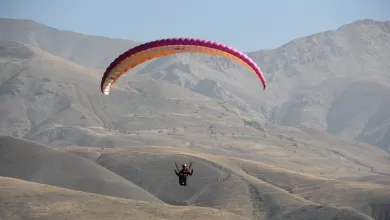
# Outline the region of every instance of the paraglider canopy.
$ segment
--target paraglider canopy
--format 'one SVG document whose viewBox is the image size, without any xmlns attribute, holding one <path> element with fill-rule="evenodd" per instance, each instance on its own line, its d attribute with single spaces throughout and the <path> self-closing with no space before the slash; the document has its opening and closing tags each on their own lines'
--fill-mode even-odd
<svg viewBox="0 0 390 220">
<path fill-rule="evenodd" d="M 153 41 L 139 45 L 125 52 L 115 59 L 107 68 L 101 80 L 101 90 L 103 94 L 108 95 L 113 84 L 125 73 L 136 66 L 146 61 L 156 58 L 185 52 L 200 53 L 221 56 L 237 61 L 251 70 L 260 80 L 265 90 L 266 86 L 266 82 L 262 72 L 255 62 L 245 54 L 235 49 L 220 43 L 212 41 L 193 38 L 167 38 L 169 39 L 164 39 Z"/>
</svg>

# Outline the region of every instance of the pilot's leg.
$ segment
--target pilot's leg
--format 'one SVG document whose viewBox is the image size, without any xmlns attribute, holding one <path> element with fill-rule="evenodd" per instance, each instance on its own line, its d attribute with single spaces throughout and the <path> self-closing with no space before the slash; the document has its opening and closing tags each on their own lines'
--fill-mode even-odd
<svg viewBox="0 0 390 220">
<path fill-rule="evenodd" d="M 179 183 L 180 185 L 184 185 L 184 178 L 183 177 L 179 177 Z"/>
</svg>

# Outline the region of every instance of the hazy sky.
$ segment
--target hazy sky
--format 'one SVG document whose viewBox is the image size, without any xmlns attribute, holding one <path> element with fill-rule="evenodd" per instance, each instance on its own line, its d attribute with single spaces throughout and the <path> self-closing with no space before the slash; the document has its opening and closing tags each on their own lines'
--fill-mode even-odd
<svg viewBox="0 0 390 220">
<path fill-rule="evenodd" d="M 35 0 L 0 0 L 0 17 L 30 19 L 60 29 L 70 30 L 83 33 L 110 37 L 130 39 L 143 42 L 168 37 L 198 37 L 222 42 L 247 52 L 262 49 L 272 49 L 298 37 L 309 35 L 318 32 L 337 28 L 342 25 L 358 20 L 368 18 L 381 21 L 390 20 L 390 0 L 251 0 L 129 0 Z"/>
</svg>

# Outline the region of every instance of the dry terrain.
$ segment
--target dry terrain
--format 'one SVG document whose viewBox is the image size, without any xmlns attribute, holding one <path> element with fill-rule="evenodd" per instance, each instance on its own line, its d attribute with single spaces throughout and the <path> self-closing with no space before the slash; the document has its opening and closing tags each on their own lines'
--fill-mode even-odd
<svg viewBox="0 0 390 220">
<path fill-rule="evenodd" d="M 41 184 L 34 183 L 12 178 L 0 177 L 0 219 L 9 220 L 19 220 L 24 219 L 35 220 L 70 219 L 101 220 L 111 219 L 122 220 L 138 220 L 142 219 L 159 220 L 188 220 L 196 219 L 213 220 L 217 219 L 236 220 L 245 220 L 246 218 L 222 211 L 210 208 L 196 207 L 180 207 L 118 198 L 82 192 Z"/>
<path fill-rule="evenodd" d="M 264 91 L 252 73 L 231 61 L 223 58 L 194 54 L 184 54 L 153 60 L 128 73 L 117 82 L 109 96 L 101 94 L 99 85 L 104 69 L 117 55 L 139 43 L 133 41 L 85 35 L 56 29 L 28 20 L 0 19 L 0 136 L 0 165 L 0 219 L 151 219 L 257 219 L 262 220 L 293 219 L 370 219 L 383 220 L 390 219 L 390 131 L 390 78 L 388 74 L 390 69 L 390 23 L 367 20 L 358 21 L 333 30 L 297 39 L 273 50 L 247 53 L 262 67 L 268 80 L 268 88 Z M 194 164 L 195 173 L 185 188 L 178 185 L 174 163 L 190 163 Z"/>
<path fill-rule="evenodd" d="M 262 90 L 259 82 L 251 72 L 237 63 L 225 58 L 195 54 L 183 54 L 165 57 L 150 61 L 128 74 L 146 75 L 158 80 L 162 80 L 218 100 L 260 117 L 267 122 L 290 126 L 303 126 L 342 135 L 378 146 L 387 150 L 390 142 L 390 101 L 388 95 L 390 91 L 390 21 L 382 22 L 366 19 L 347 24 L 335 30 L 329 30 L 293 40 L 275 49 L 249 52 L 248 55 L 257 62 L 265 73 L 268 85 L 267 90 Z M 75 63 L 98 70 L 98 77 L 101 77 L 103 71 L 118 55 L 139 43 L 130 40 L 112 39 L 60 30 L 28 20 L 0 19 L 0 41 L 16 41 L 37 48 Z M 121 95 L 114 92 L 111 97 Z M 83 79 L 89 77 L 82 75 Z"/>
<path fill-rule="evenodd" d="M 104 96 L 100 93 L 98 85 L 100 79 L 98 71 L 83 67 L 29 46 L 13 42 L 2 42 L 0 64 L 3 73 L 0 79 L 1 102 L 0 111 L 0 127 L 1 133 L 31 140 L 51 146 L 95 146 L 107 148 L 126 146 L 143 146 L 154 145 L 193 149 L 200 152 L 223 155 L 265 162 L 297 171 L 333 178 L 358 178 L 372 176 L 371 180 L 382 178 L 390 173 L 389 154 L 383 150 L 367 144 L 303 127 L 287 127 L 268 123 L 262 118 L 235 108 L 230 105 L 165 82 L 138 76 L 123 79 L 110 96 Z"/>
<path fill-rule="evenodd" d="M 1 157 L 0 164 L 0 176 L 5 176 L 40 183 L 53 185 L 82 191 L 106 195 L 133 199 L 138 200 L 159 203 L 163 203 L 158 198 L 146 192 L 138 186 L 127 181 L 122 177 L 113 173 L 106 169 L 90 161 L 65 152 L 59 152 L 51 148 L 27 141 L 10 137 L 0 137 L 0 153 Z"/>
<path fill-rule="evenodd" d="M 211 214 L 231 216 L 237 215 L 249 219 L 298 219 L 314 217 L 318 219 L 387 219 L 390 215 L 390 185 L 336 180 L 292 171 L 272 165 L 224 156 L 201 153 L 191 150 L 160 146 L 148 146 L 115 148 L 71 147 L 52 149 L 32 142 L 4 136 L 1 141 L 2 154 L 7 158 L 11 155 L 18 155 L 10 163 L 14 166 L 4 166 L 1 176 L 17 178 L 62 188 L 56 188 L 24 182 L 20 180 L 4 178 L 0 179 L 0 201 L 12 201 L 4 204 L 7 211 L 2 216 L 16 215 L 22 218 L 27 215 L 37 219 L 45 219 L 42 215 L 67 217 L 76 220 L 77 215 L 89 218 L 94 214 L 105 216 L 115 215 L 119 218 L 124 218 L 134 209 L 135 215 L 147 215 L 161 218 L 158 211 L 166 206 L 166 215 L 180 216 L 183 208 L 193 218 Z M 173 162 L 182 163 L 192 162 L 195 173 L 189 180 L 189 185 L 185 188 L 178 185 Z M 118 189 L 118 183 L 114 179 L 118 176 L 122 177 L 127 184 L 132 187 Z M 101 197 L 79 191 L 87 191 L 102 195 L 114 194 L 119 189 L 123 194 L 115 197 Z M 44 166 L 37 168 L 33 166 L 37 159 L 41 161 L 50 161 L 50 169 Z M 34 176 L 38 173 L 43 173 L 52 178 L 30 178 L 24 172 L 26 170 Z M 19 145 L 31 148 L 23 153 L 17 150 Z M 179 206 L 176 214 L 169 211 L 171 206 Z M 57 155 L 52 160 L 47 159 L 49 153 Z M 98 208 L 107 200 L 108 208 Z M 151 207 L 158 208 L 150 212 L 144 211 Z M 80 189 L 80 178 L 86 181 Z M 74 178 L 78 173 L 84 173 L 83 177 Z M 20 169 L 22 163 L 30 169 Z M 226 219 L 221 216 L 213 216 L 217 219 Z M 118 199 L 118 197 L 133 199 L 131 200 Z M 64 181 L 51 181 L 55 178 Z M 195 207 L 203 207 L 208 209 L 199 209 Z M 47 204 L 53 204 L 48 209 Z M 29 206 L 23 205 L 28 201 Z"/>
</svg>

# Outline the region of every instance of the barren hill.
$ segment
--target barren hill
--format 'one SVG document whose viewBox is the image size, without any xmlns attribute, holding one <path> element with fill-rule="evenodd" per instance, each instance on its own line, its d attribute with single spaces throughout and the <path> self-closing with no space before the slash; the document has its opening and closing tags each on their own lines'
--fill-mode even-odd
<svg viewBox="0 0 390 220">
<path fill-rule="evenodd" d="M 267 164 L 223 156 L 200 153 L 192 150 L 158 146 L 129 147 L 105 149 L 100 148 L 74 147 L 51 149 L 31 142 L 5 137 L 0 140 L 2 160 L 0 176 L 7 176 L 85 191 L 75 191 L 13 179 L 0 177 L 0 201 L 4 201 L 1 205 L 0 216 L 6 218 L 10 216 L 29 217 L 34 219 L 57 218 L 65 215 L 69 218 L 91 218 L 96 215 L 107 217 L 128 218 L 146 216 L 151 219 L 161 217 L 158 210 L 163 209 L 165 218 L 170 218 L 187 213 L 186 218 L 194 218 L 200 215 L 211 215 L 217 219 L 236 218 L 261 219 L 300 219 L 305 218 L 336 219 L 369 219 L 384 220 L 389 217 L 390 191 L 389 185 L 334 180 L 296 172 Z M 173 162 L 183 163 L 193 161 L 194 176 L 190 177 L 188 187 L 179 186 L 175 175 Z M 127 200 L 90 194 L 84 192 L 92 192 L 99 194 L 116 194 L 109 191 L 114 189 L 123 193 L 116 197 L 125 197 L 128 192 L 133 200 Z M 125 182 L 132 182 L 139 186 L 124 188 L 114 183 L 116 176 L 121 176 Z M 148 193 L 171 205 L 176 205 L 175 211 L 170 211 L 172 206 L 158 204 L 159 200 L 147 200 Z M 82 187 L 74 187 L 82 176 Z M 99 178 L 103 178 L 107 183 L 102 185 Z M 71 187 L 63 183 L 74 183 Z M 131 211 L 133 216 L 128 216 Z M 99 207 L 105 204 L 105 208 Z"/>
<path fill-rule="evenodd" d="M 31 142 L 11 137 L 0 136 L 0 176 L 16 178 L 34 182 L 46 184 L 99 194 L 132 199 L 157 203 L 161 203 L 161 200 L 146 192 L 142 189 L 121 177 L 98 165 L 87 160 L 68 153 L 60 152 L 54 149 Z"/>
<path fill-rule="evenodd" d="M 135 183 L 169 204 L 182 205 L 191 205 L 218 208 L 227 211 L 252 219 L 288 219 L 298 213 L 301 218 L 311 216 L 310 212 L 318 218 L 331 219 L 336 216 L 353 219 L 353 217 L 369 215 L 375 219 L 386 219 L 390 214 L 390 209 L 386 208 L 390 205 L 390 189 L 389 185 L 372 184 L 333 180 L 295 172 L 262 163 L 257 163 L 245 160 L 207 154 L 200 154 L 194 151 L 158 146 L 159 147 L 128 147 L 111 149 L 87 148 L 63 148 L 64 151 L 71 152 L 89 159 Z M 173 162 L 182 163 L 188 163 L 191 161 L 195 170 L 194 176 L 189 177 L 189 185 L 185 188 L 178 185 L 177 178 L 173 172 L 174 166 Z"/>
<path fill-rule="evenodd" d="M 0 219 L 22 219 L 41 220 L 64 219 L 74 219 L 97 220 L 103 219 L 134 220 L 146 219 L 155 220 L 161 220 L 170 219 L 174 220 L 185 219 L 199 219 L 212 220 L 216 219 L 231 220 L 241 220 L 248 219 L 230 213 L 210 208 L 194 207 L 179 207 L 133 200 L 129 200 L 99 195 L 77 191 L 41 184 L 29 182 L 12 178 L 0 177 Z"/>
<path fill-rule="evenodd" d="M 268 79 L 268 87 L 266 91 L 262 91 L 256 78 L 246 69 L 228 59 L 212 56 L 193 54 L 187 54 L 165 57 L 149 62 L 133 72 L 182 86 L 209 97 L 218 99 L 242 110 L 258 115 L 269 122 L 289 126 L 303 126 L 343 135 L 387 149 L 390 141 L 388 96 L 390 79 L 388 73 L 390 69 L 390 48 L 389 44 L 390 34 L 390 22 L 380 22 L 367 19 L 347 24 L 335 30 L 331 30 L 296 39 L 274 50 L 258 51 L 248 53 L 262 68 Z M 103 69 L 117 56 L 137 43 L 130 41 L 91 36 L 56 29 L 27 20 L 0 19 L 0 40 L 13 40 L 36 47 L 79 64 L 101 69 L 97 75 L 101 76 Z M 346 112 L 351 113 L 345 117 Z"/>
<path fill-rule="evenodd" d="M 338 29 L 319 33 L 293 40 L 280 47 L 273 50 L 252 52 L 247 54 L 260 65 L 267 77 L 267 88 L 265 93 L 247 69 L 227 59 L 212 56 L 194 55 L 179 55 L 154 61 L 138 72 L 176 83 L 182 78 L 190 82 L 189 87 L 195 91 L 212 97 L 216 97 L 242 109 L 250 112 L 254 111 L 269 122 L 289 126 L 304 126 L 342 135 L 369 143 L 386 149 L 389 145 L 389 127 L 390 113 L 389 104 L 390 66 L 390 22 L 379 22 L 371 20 L 362 20 L 342 26 Z M 176 74 L 175 81 L 171 80 L 166 76 Z M 203 87 L 205 81 L 210 82 Z"/>
</svg>

